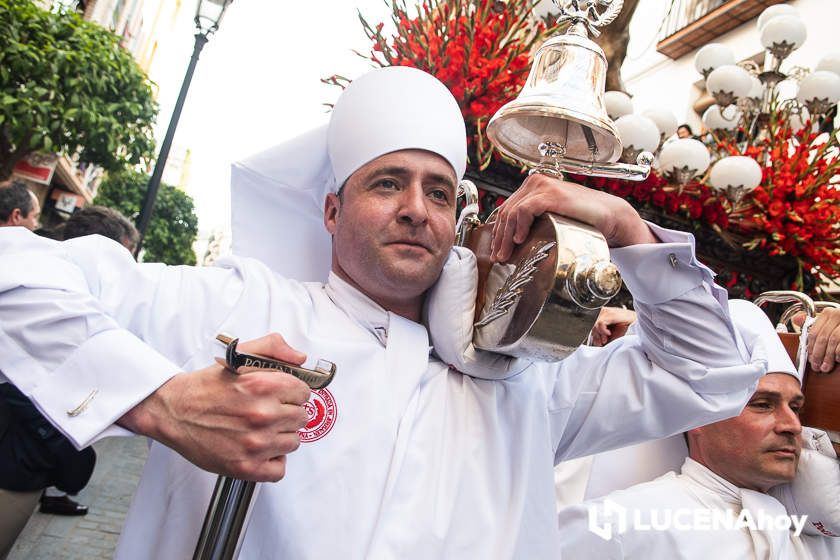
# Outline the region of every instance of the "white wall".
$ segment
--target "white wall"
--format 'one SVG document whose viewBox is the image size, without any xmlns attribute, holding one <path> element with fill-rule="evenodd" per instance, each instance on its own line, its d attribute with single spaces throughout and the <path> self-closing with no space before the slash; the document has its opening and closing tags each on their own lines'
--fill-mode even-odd
<svg viewBox="0 0 840 560">
<path fill-rule="evenodd" d="M 656 52 L 657 32 L 670 4 L 671 0 L 641 0 L 631 23 L 631 39 L 628 49 L 628 55 L 622 68 L 622 74 L 627 90 L 633 97 L 635 111 L 641 112 L 651 107 L 665 107 L 671 109 L 680 121 L 697 126 L 701 122 L 692 109 L 692 105 L 701 92 L 693 85 L 703 77 L 694 69 L 693 59 L 696 51 L 689 52 L 676 61 Z M 804 45 L 788 57 L 782 67 L 783 71 L 794 66 L 813 68 L 824 53 L 840 50 L 836 12 L 840 7 L 840 0 L 793 0 L 787 3 L 796 8 L 807 25 L 808 37 Z M 746 23 L 714 40 L 732 47 L 737 60 L 743 60 L 762 52 L 762 48 L 755 19 Z"/>
</svg>

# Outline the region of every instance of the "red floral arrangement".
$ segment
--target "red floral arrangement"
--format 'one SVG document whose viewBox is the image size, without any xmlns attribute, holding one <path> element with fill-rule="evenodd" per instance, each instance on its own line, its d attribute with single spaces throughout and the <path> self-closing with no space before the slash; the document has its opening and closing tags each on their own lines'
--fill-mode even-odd
<svg viewBox="0 0 840 560">
<path fill-rule="evenodd" d="M 365 32 L 373 44 L 369 54 L 357 53 L 377 66 L 410 66 L 432 73 L 447 86 L 459 104 L 469 131 L 470 152 L 479 160 L 471 162 L 477 169 L 485 169 L 492 160 L 494 149 L 485 136 L 486 123 L 504 103 L 516 97 L 528 76 L 533 48 L 541 42 L 546 32 L 545 24 L 527 17 L 537 2 L 533 0 L 423 0 L 415 17 L 410 17 L 404 0 L 392 0 L 392 23 L 398 31 L 394 36 L 385 36 L 383 23 L 372 26 L 360 15 Z M 344 87 L 348 81 L 345 77 L 335 75 L 322 81 Z"/>
<path fill-rule="evenodd" d="M 747 155 L 764 164 L 761 184 L 730 213 L 733 230 L 753 237 L 745 246 L 749 249 L 759 248 L 773 255 L 792 255 L 799 261 L 800 267 L 810 271 L 822 280 L 835 282 L 840 275 L 840 198 L 837 182 L 840 178 L 839 145 L 836 133 L 822 134 L 812 132 L 811 122 L 807 122 L 798 132 L 791 129 L 783 114 L 775 113 L 771 121 L 768 133 L 759 141 L 749 141 L 743 150 L 733 142 L 720 142 L 717 148 L 726 155 Z M 801 271 L 798 286 L 802 286 Z"/>
</svg>

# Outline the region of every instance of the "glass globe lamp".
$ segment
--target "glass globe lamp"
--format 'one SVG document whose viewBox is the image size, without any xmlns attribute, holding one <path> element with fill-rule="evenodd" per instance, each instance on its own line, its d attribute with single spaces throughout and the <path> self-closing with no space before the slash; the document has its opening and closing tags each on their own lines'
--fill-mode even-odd
<svg viewBox="0 0 840 560">
<path fill-rule="evenodd" d="M 684 138 L 667 143 L 660 152 L 659 161 L 660 171 L 670 180 L 681 186 L 688 184 L 694 178 L 705 173 L 710 163 L 710 155 L 705 146 L 698 140 Z"/>
<path fill-rule="evenodd" d="M 604 99 L 606 111 L 611 119 L 615 120 L 623 116 L 628 115 L 633 113 L 633 106 L 631 98 L 626 93 L 618 91 L 606 91 Z"/>
<path fill-rule="evenodd" d="M 740 98 L 745 97 L 751 92 L 753 85 L 749 72 L 743 68 L 736 65 L 726 65 L 717 68 L 710 73 L 706 81 L 706 87 L 708 91 L 714 98 L 717 104 L 723 107 L 733 104 Z"/>
<path fill-rule="evenodd" d="M 620 117 L 615 123 L 623 148 L 621 160 L 630 163 L 635 163 L 639 154 L 644 151 L 653 152 L 657 149 L 660 141 L 660 132 L 654 121 L 646 116 L 633 114 Z"/>
<path fill-rule="evenodd" d="M 730 202 L 735 205 L 742 199 L 744 195 L 753 190 L 762 182 L 762 171 L 755 159 L 745 156 L 730 156 L 718 160 L 712 168 L 709 175 L 709 183 L 717 190 L 725 193 Z"/>
</svg>

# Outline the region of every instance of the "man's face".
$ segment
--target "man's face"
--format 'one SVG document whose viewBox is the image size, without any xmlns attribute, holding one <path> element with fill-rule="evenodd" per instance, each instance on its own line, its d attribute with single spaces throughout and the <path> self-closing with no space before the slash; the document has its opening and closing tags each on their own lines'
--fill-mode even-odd
<svg viewBox="0 0 840 560">
<path fill-rule="evenodd" d="M 32 206 L 28 216 L 22 216 L 18 225 L 25 227 L 30 230 L 35 230 L 40 226 L 39 217 L 40 219 L 41 210 L 40 205 L 36 196 L 30 192 L 30 194 L 32 201 Z"/>
<path fill-rule="evenodd" d="M 800 391 L 799 382 L 792 376 L 780 373 L 772 373 L 764 376 L 758 384 L 758 388 L 740 415 L 734 418 L 694 429 L 689 432 L 690 456 L 730 482 L 740 487 L 764 492 L 773 486 L 790 481 L 794 478 L 801 448 L 801 425 L 799 419 L 799 411 L 804 403 L 804 397 Z"/>
<path fill-rule="evenodd" d="M 333 237 L 333 270 L 380 304 L 419 298 L 436 282 L 454 241 L 455 212 L 457 179 L 451 165 L 439 155 L 421 150 L 402 150 L 376 158 L 352 174 L 345 184 L 341 196 L 329 194 L 325 206 L 325 225 Z"/>
</svg>

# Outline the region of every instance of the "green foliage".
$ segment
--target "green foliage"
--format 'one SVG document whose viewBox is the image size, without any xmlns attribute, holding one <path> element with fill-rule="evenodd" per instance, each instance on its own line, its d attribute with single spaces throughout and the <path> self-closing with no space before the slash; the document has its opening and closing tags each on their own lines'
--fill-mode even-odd
<svg viewBox="0 0 840 560">
<path fill-rule="evenodd" d="M 196 241 L 198 220 L 195 214 L 193 200 L 186 193 L 172 186 L 161 184 L 149 227 L 143 245 L 144 251 L 143 258 L 144 262 L 163 262 L 167 264 L 196 264 L 196 257 L 191 245 Z M 102 182 L 93 203 L 114 208 L 135 222 L 140 212 L 149 177 L 142 173 L 126 170 L 111 175 Z"/>
<path fill-rule="evenodd" d="M 109 170 L 116 170 L 128 164 L 144 163 L 153 155 L 154 143 L 152 128 L 157 111 L 149 81 L 127 50 L 119 46 L 119 37 L 94 23 L 82 20 L 75 12 L 61 10 L 55 13 L 41 9 L 30 0 L 0 0 L 0 179 L 7 177 L 17 161 L 35 151 L 72 153 L 81 149 L 81 159 Z"/>
</svg>

